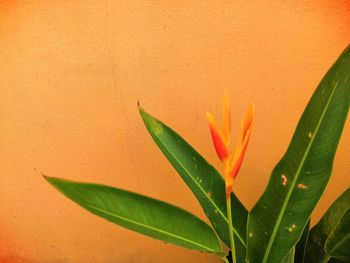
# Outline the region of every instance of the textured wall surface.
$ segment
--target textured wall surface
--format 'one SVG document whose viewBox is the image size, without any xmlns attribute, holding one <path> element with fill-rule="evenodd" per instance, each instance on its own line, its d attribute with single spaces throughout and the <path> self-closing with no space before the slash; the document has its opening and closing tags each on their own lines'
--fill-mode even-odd
<svg viewBox="0 0 350 263">
<path fill-rule="evenodd" d="M 173 127 L 219 169 L 220 165 L 214 153 L 205 118 L 207 109 L 219 114 L 224 89 L 228 88 L 232 104 L 234 130 L 238 129 L 239 120 L 250 102 L 255 100 L 257 113 L 253 133 L 244 164 L 234 189 L 247 207 L 251 208 L 263 192 L 271 171 L 286 149 L 297 122 L 308 100 L 321 78 L 350 40 L 350 4 L 346 1 L 330 0 L 308 1 L 100 1 L 13 1 L 0 1 L 0 262 L 20 263 L 93 262 L 175 262 L 219 262 L 215 257 L 164 244 L 121 228 L 92 215 L 66 199 L 43 180 L 40 173 L 77 180 L 103 183 L 135 191 L 173 203 L 203 217 L 201 210 L 192 195 L 153 143 L 142 124 L 136 105 L 138 99 L 145 109 Z M 344 131 L 336 158 L 333 177 L 314 215 L 313 222 L 317 221 L 334 199 L 350 184 L 350 138 L 348 121 Z"/>
</svg>

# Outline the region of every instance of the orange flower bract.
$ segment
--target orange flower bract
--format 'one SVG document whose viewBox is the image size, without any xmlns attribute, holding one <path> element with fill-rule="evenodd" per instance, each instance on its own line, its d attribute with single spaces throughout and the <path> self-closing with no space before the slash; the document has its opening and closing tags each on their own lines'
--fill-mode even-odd
<svg viewBox="0 0 350 263">
<path fill-rule="evenodd" d="M 222 124 L 222 128 L 220 129 L 214 116 L 209 112 L 207 112 L 207 118 L 210 130 L 211 135 L 216 152 L 219 158 L 223 163 L 225 167 L 226 196 L 228 196 L 232 193 L 233 182 L 237 175 L 239 171 L 242 164 L 252 130 L 252 123 L 254 116 L 254 103 L 249 107 L 247 113 L 245 117 L 241 122 L 240 133 L 235 147 L 233 151 L 230 150 L 231 122 L 229 100 L 226 92 L 225 92 L 223 108 Z"/>
</svg>

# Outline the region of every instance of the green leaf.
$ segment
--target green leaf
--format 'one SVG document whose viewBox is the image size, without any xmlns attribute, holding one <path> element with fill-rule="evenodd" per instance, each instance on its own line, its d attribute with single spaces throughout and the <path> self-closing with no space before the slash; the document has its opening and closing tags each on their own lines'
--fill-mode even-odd
<svg viewBox="0 0 350 263">
<path fill-rule="evenodd" d="M 309 220 L 303 231 L 302 235 L 295 247 L 295 262 L 297 263 L 301 263 L 308 262 L 305 260 L 306 252 L 306 248 L 308 240 L 310 223 L 310 220 Z"/>
<path fill-rule="evenodd" d="M 291 142 L 284 156 L 274 169 L 265 192 L 249 215 L 248 220 L 247 259 L 250 263 L 280 262 L 299 239 L 306 224 L 325 189 L 331 174 L 335 154 L 344 125 L 349 107 L 350 93 L 350 45 L 330 69 L 319 85 L 308 104 L 299 122 Z"/>
<path fill-rule="evenodd" d="M 336 227 L 332 232 L 328 238 L 325 244 L 325 248 L 326 254 L 336 258 L 350 257 L 350 210 L 348 209 L 337 226 Z"/>
<path fill-rule="evenodd" d="M 336 200 L 327 211 L 318 223 L 311 229 L 307 246 L 306 261 L 312 263 L 326 262 L 330 255 L 326 252 L 325 247 L 326 242 L 329 237 L 334 233 L 336 228 L 340 225 L 340 223 L 345 215 L 350 209 L 350 188 L 349 188 L 340 196 Z M 349 234 L 349 228 L 347 232 Z"/>
<path fill-rule="evenodd" d="M 226 207 L 225 184 L 223 177 L 196 151 L 181 137 L 174 131 L 163 123 L 152 116 L 140 108 L 140 113 L 147 129 L 157 145 L 182 178 L 187 185 L 192 191 L 201 205 L 206 215 L 216 230 L 221 239 L 229 246 L 228 223 Z M 236 252 L 239 262 L 244 262 L 245 258 L 245 240 L 246 232 L 247 210 L 233 193 L 232 197 L 232 205 L 233 223 L 236 246 Z"/>
<path fill-rule="evenodd" d="M 294 263 L 295 253 L 295 247 L 293 247 L 288 253 L 283 260 L 282 263 Z"/>
<path fill-rule="evenodd" d="M 94 184 L 75 182 L 57 178 L 46 177 L 47 181 L 67 197 L 85 209 L 98 216 L 129 229 L 160 240 L 180 246 L 205 252 L 218 254 L 220 256 L 226 255 L 221 249 L 219 241 L 214 231 L 205 223 L 193 215 L 179 208 L 158 200 L 147 197 L 134 193 L 108 186 Z"/>
</svg>

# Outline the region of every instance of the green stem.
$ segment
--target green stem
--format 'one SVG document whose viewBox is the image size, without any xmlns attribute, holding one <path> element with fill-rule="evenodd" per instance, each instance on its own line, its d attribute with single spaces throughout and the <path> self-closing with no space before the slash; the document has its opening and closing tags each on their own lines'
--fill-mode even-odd
<svg viewBox="0 0 350 263">
<path fill-rule="evenodd" d="M 233 230 L 232 220 L 231 203 L 231 195 L 230 195 L 226 198 L 227 212 L 229 228 L 229 234 L 231 247 L 232 263 L 236 263 L 236 255 L 234 239 Z"/>
</svg>

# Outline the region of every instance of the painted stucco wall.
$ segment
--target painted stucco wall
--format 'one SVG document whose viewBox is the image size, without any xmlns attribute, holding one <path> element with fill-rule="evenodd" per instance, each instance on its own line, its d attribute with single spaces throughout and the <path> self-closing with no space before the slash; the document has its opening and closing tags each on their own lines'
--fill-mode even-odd
<svg viewBox="0 0 350 263">
<path fill-rule="evenodd" d="M 213 150 L 205 118 L 207 109 L 219 114 L 224 89 L 228 89 L 232 104 L 234 131 L 238 129 L 239 121 L 249 103 L 255 101 L 257 113 L 253 133 L 244 164 L 234 190 L 249 209 L 262 194 L 272 169 L 285 151 L 298 120 L 308 100 L 321 78 L 350 40 L 350 3 L 345 1 L 158 1 L 0 1 L 0 262 L 53 262 L 176 262 L 219 262 L 215 257 L 164 244 L 121 228 L 92 215 L 66 199 L 43 180 L 40 174 L 113 185 L 161 199 L 180 206 L 203 218 L 203 213 L 194 198 L 151 140 L 144 127 L 138 114 L 136 102 L 140 101 L 144 108 L 174 128 L 219 169 L 221 168 Z M 350 138 L 348 121 L 346 125 L 336 158 L 333 177 L 313 217 L 314 223 L 350 182 Z"/>
</svg>

